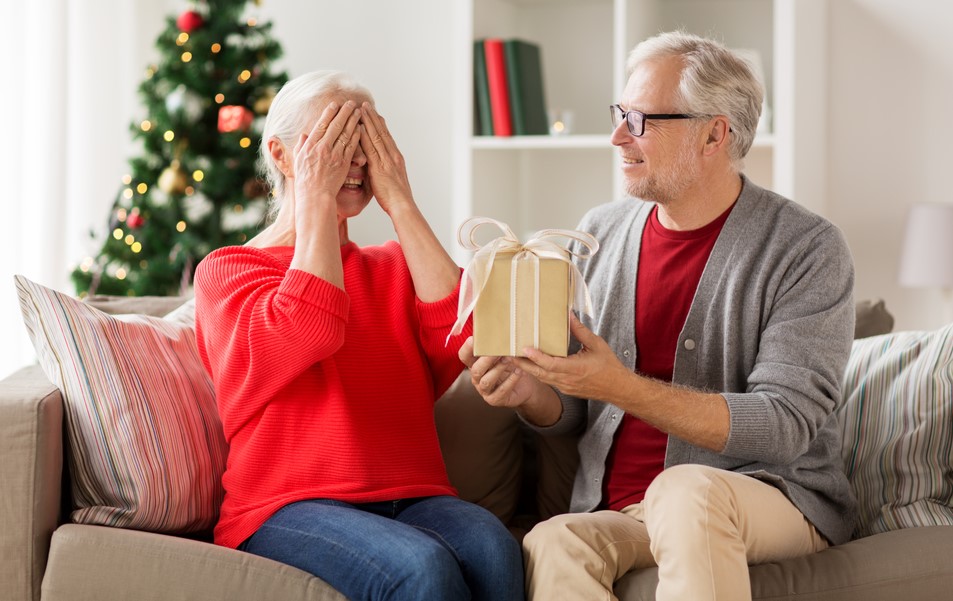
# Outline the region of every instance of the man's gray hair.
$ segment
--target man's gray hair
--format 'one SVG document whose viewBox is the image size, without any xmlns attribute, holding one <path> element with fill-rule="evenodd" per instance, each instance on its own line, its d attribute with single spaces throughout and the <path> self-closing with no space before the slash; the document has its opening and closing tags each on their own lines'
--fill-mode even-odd
<svg viewBox="0 0 953 601">
<path fill-rule="evenodd" d="M 675 56 L 682 58 L 683 66 L 674 110 L 695 115 L 727 115 L 732 132 L 729 142 L 728 153 L 734 167 L 739 171 L 743 168 L 744 160 L 754 140 L 762 108 L 764 87 L 750 62 L 718 42 L 681 31 L 661 33 L 642 42 L 630 52 L 626 65 L 626 77 L 630 76 L 636 67 L 643 61 Z"/>
<path fill-rule="evenodd" d="M 270 185 L 272 192 L 268 213 L 270 219 L 274 219 L 281 205 L 286 189 L 286 183 L 284 175 L 275 163 L 268 149 L 268 142 L 274 138 L 278 139 L 290 153 L 297 143 L 300 135 L 310 131 L 324 107 L 322 101 L 335 92 L 355 93 L 365 96 L 371 101 L 373 97 L 368 90 L 347 74 L 339 71 L 322 70 L 304 74 L 287 82 L 273 99 L 264 124 L 259 154 L 260 170 Z"/>
</svg>

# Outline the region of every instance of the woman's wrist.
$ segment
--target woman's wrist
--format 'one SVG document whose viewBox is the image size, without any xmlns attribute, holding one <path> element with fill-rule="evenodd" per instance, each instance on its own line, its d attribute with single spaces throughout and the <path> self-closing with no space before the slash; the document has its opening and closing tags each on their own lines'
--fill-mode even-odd
<svg viewBox="0 0 953 601">
<path fill-rule="evenodd" d="M 423 217 L 411 195 L 401 196 L 391 197 L 384 201 L 378 200 L 382 208 L 393 222 L 410 217 Z"/>
</svg>

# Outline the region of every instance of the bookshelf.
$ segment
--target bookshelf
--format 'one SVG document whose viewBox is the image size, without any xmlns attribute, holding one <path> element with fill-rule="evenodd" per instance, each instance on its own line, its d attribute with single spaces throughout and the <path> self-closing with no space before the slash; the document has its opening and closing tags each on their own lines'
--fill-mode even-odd
<svg viewBox="0 0 953 601">
<path fill-rule="evenodd" d="M 755 51 L 761 60 L 771 115 L 770 126 L 760 132 L 747 159 L 745 172 L 754 180 L 823 213 L 824 201 L 826 53 L 821 32 L 826 26 L 827 0 L 462 0 L 455 3 L 454 139 L 452 221 L 454 228 L 470 215 L 488 216 L 507 222 L 520 237 L 544 227 L 574 227 L 588 208 L 622 196 L 622 183 L 615 150 L 609 142 L 608 105 L 616 101 L 623 88 L 625 56 L 638 41 L 664 30 L 679 28 L 723 40 L 729 47 Z M 487 37 L 518 38 L 537 43 L 541 49 L 547 106 L 571 111 L 574 120 L 569 135 L 493 137 L 473 135 L 473 40 Z"/>
</svg>

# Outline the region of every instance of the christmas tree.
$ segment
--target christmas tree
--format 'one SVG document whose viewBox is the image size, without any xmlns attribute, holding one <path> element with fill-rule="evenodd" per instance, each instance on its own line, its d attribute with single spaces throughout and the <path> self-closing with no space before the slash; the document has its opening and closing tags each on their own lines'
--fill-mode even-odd
<svg viewBox="0 0 953 601">
<path fill-rule="evenodd" d="M 200 0 L 176 18 L 170 17 L 156 44 L 161 56 L 157 65 L 150 66 L 138 90 L 147 114 L 130 125 L 135 139 L 141 142 L 141 154 L 132 159 L 109 215 L 108 232 L 97 257 L 88 257 L 71 273 L 78 294 L 166 295 L 182 293 L 191 283 L 194 267 L 205 255 L 221 246 L 244 243 L 260 226 L 266 210 L 268 191 L 256 168 L 262 121 L 276 92 L 287 79 L 285 72 L 274 72 L 273 63 L 282 53 L 280 45 L 270 36 L 271 23 L 260 23 L 245 10 L 250 0 Z"/>
</svg>

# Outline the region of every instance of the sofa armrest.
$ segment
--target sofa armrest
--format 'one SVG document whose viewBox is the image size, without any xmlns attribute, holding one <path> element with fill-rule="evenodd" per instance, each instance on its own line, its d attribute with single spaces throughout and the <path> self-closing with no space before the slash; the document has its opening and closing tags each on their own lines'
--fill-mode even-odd
<svg viewBox="0 0 953 601">
<path fill-rule="evenodd" d="M 52 532 L 57 526 L 60 512 L 63 465 L 63 402 L 60 392 L 45 376 L 38 366 L 24 368 L 0 381 L 0 598 L 15 601 L 39 601 L 40 586 L 46 565 Z"/>
</svg>

